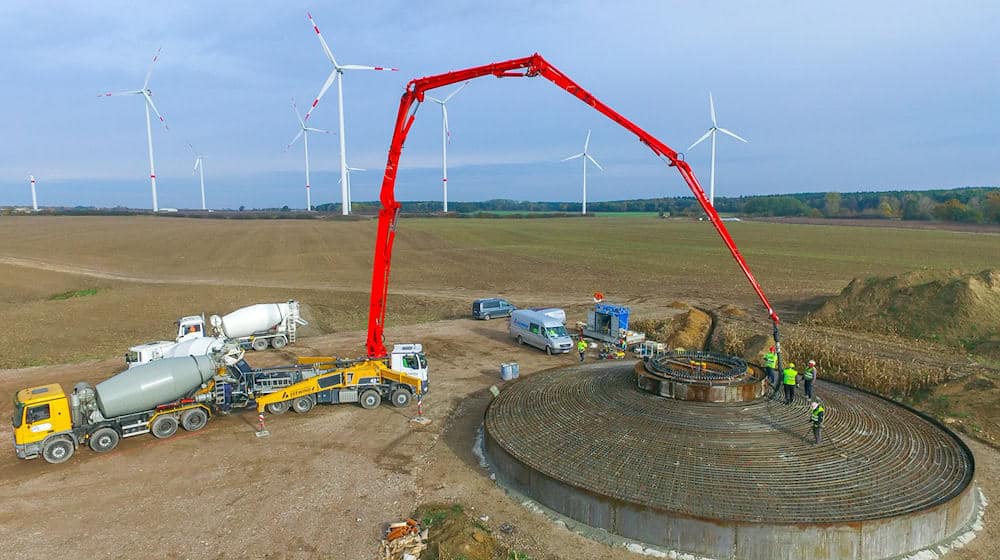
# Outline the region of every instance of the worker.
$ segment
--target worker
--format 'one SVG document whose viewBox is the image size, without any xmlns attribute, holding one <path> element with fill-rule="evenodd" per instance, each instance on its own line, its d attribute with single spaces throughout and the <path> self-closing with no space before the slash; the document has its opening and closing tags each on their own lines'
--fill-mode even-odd
<svg viewBox="0 0 1000 560">
<path fill-rule="evenodd" d="M 771 346 L 763 358 L 763 364 L 770 384 L 772 388 L 776 388 L 778 384 L 778 374 L 777 367 L 778 357 L 775 351 L 775 347 Z"/>
<path fill-rule="evenodd" d="M 794 399 L 794 395 L 798 374 L 794 363 L 789 363 L 783 372 L 784 404 L 791 404 Z"/>
<path fill-rule="evenodd" d="M 581 336 L 577 343 L 577 348 L 579 355 L 579 359 L 581 363 L 584 362 L 585 356 L 585 352 L 587 348 L 587 344 Z"/>
<path fill-rule="evenodd" d="M 815 360 L 808 360 L 807 367 L 803 374 L 804 389 L 807 399 L 813 399 L 814 396 L 813 391 L 813 383 L 817 377 L 818 373 Z"/>
<path fill-rule="evenodd" d="M 815 400 L 813 400 L 810 406 L 811 414 L 812 428 L 815 440 L 815 444 L 821 444 L 821 434 L 822 424 L 825 414 L 825 410 L 822 404 Z"/>
</svg>

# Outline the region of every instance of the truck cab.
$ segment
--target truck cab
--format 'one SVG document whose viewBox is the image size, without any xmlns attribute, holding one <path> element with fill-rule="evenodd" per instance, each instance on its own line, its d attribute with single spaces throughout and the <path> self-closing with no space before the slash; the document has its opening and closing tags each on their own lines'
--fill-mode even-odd
<svg viewBox="0 0 1000 560">
<path fill-rule="evenodd" d="M 390 359 L 390 368 L 395 371 L 403 373 L 420 379 L 426 390 L 426 386 L 428 379 L 428 366 L 426 357 L 423 352 L 421 344 L 395 344 Z"/>
<path fill-rule="evenodd" d="M 163 358 L 165 354 L 170 348 L 174 347 L 178 343 L 171 341 L 153 341 L 143 344 L 134 346 L 129 348 L 129 352 L 125 353 L 125 361 L 128 368 L 132 368 L 149 362 Z"/>
<path fill-rule="evenodd" d="M 197 315 L 192 316 L 186 316 L 181 318 L 177 321 L 178 329 L 176 340 L 178 342 L 195 338 L 207 337 L 205 329 L 205 320 L 203 316 Z"/>
<path fill-rule="evenodd" d="M 76 441 L 72 434 L 72 421 L 68 399 L 60 385 L 56 383 L 23 389 L 17 392 L 14 398 L 14 411 L 12 416 L 15 450 L 18 457 L 24 459 L 33 458 L 45 453 L 45 458 L 51 462 L 61 462 L 60 459 L 68 458 L 75 451 Z"/>
</svg>

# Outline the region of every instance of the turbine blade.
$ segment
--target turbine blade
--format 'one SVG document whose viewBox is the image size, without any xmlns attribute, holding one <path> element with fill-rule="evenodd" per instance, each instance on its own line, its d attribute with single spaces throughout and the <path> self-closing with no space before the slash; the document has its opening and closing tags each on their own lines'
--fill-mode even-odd
<svg viewBox="0 0 1000 560">
<path fill-rule="evenodd" d="M 303 127 L 303 130 L 307 130 L 305 131 L 320 133 L 329 134 L 332 132 L 327 130 L 309 127 Z"/>
<path fill-rule="evenodd" d="M 303 136 L 305 130 L 304 128 L 299 130 L 295 137 L 286 145 L 285 150 L 286 151 L 289 149 Z"/>
<path fill-rule="evenodd" d="M 155 63 L 157 62 L 162 47 L 159 47 L 155 53 L 144 81 L 143 90 L 147 89 Z"/>
<path fill-rule="evenodd" d="M 352 65 L 344 65 L 337 68 L 344 70 L 365 70 L 386 71 L 390 71 L 394 72 L 399 70 L 397 68 L 378 66 Z"/>
<path fill-rule="evenodd" d="M 140 94 L 144 94 L 143 90 L 131 90 L 129 91 L 107 92 L 97 94 L 98 97 L 118 96 L 123 95 Z"/>
<path fill-rule="evenodd" d="M 443 102 L 441 106 L 442 107 L 443 123 L 448 144 L 451 140 L 451 136 L 446 105 Z"/>
<path fill-rule="evenodd" d="M 169 130 L 169 127 L 166 123 L 162 115 L 158 111 L 151 97 L 148 93 L 144 92 L 142 94 L 149 106 L 153 111 L 164 126 L 165 130 Z"/>
<path fill-rule="evenodd" d="M 187 142 L 186 145 L 189 150 L 192 154 L 194 156 L 197 158 L 197 153 L 193 146 L 190 142 Z"/>
<path fill-rule="evenodd" d="M 713 126 L 717 126 L 716 114 L 714 106 L 714 101 L 711 92 L 709 92 L 710 104 L 710 111 L 711 119 Z"/>
<path fill-rule="evenodd" d="M 425 95 L 425 98 L 437 103 L 442 104 L 442 105 L 446 102 L 442 100 L 429 95 Z"/>
<path fill-rule="evenodd" d="M 350 171 L 358 172 L 362 172 L 367 171 L 367 169 L 361 168 L 348 167 L 347 169 Z"/>
<path fill-rule="evenodd" d="M 324 51 L 328 58 L 335 67 L 339 69 L 339 67 L 330 49 L 320 31 L 316 23 L 311 15 L 311 13 L 307 12 L 307 16 L 319 40 Z"/>
<path fill-rule="evenodd" d="M 193 169 L 192 174 L 196 173 L 201 163 L 201 159 L 200 158 L 196 158 Z"/>
<path fill-rule="evenodd" d="M 585 156 L 595 165 L 601 170 L 604 171 L 604 169 L 589 153 Z"/>
<path fill-rule="evenodd" d="M 451 99 L 465 87 L 470 83 L 466 81 L 457 89 L 451 93 L 447 96 L 445 98 L 442 103 L 446 103 Z"/>
<path fill-rule="evenodd" d="M 719 127 L 717 130 L 730 136 L 745 143 L 749 143 L 747 142 L 749 141 L 732 132 L 724 128 Z"/>
<path fill-rule="evenodd" d="M 688 150 L 690 150 L 706 139 L 712 134 L 715 129 L 713 128 L 714 129 L 710 129 L 701 137 L 690 146 L 689 146 Z"/>
<path fill-rule="evenodd" d="M 588 130 L 588 131 L 583 152 L 585 153 L 588 151 L 590 138 L 591 136 L 591 130 Z"/>
<path fill-rule="evenodd" d="M 300 123 L 300 127 L 304 128 L 305 124 L 297 107 L 297 105 L 293 97 L 291 105 L 299 123 Z"/>
<path fill-rule="evenodd" d="M 317 106 L 319 102 L 337 78 L 338 72 L 335 68 L 328 77 L 317 96 L 312 103 L 303 120 L 305 122 L 307 122 L 312 112 Z"/>
<path fill-rule="evenodd" d="M 563 159 L 560 161 L 568 161 L 574 159 L 581 158 L 579 157 L 583 157 L 586 155 L 584 153 L 580 153 Z"/>
</svg>

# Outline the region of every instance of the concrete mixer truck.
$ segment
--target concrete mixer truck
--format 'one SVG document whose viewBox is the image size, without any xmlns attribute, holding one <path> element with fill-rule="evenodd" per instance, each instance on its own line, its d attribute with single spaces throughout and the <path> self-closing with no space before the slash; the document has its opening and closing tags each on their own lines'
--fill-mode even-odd
<svg viewBox="0 0 1000 560">
<path fill-rule="evenodd" d="M 12 421 L 16 456 L 23 459 L 42 457 L 50 463 L 61 463 L 69 459 L 80 445 L 88 445 L 94 452 L 105 453 L 115 448 L 121 439 L 149 433 L 160 439 L 171 437 L 181 428 L 192 432 L 202 429 L 215 414 L 255 407 L 278 415 L 290 409 L 297 413 L 308 413 L 316 403 L 358 403 L 364 408 L 374 408 L 384 399 L 399 407 L 408 406 L 413 398 L 427 393 L 427 362 L 420 345 L 398 345 L 385 360 L 340 360 L 331 357 L 303 358 L 294 365 L 252 369 L 242 358 L 242 352 L 215 351 L 208 355 L 165 358 L 131 368 L 95 385 L 79 382 L 69 394 L 57 383 L 22 389 L 15 394 Z"/>
</svg>

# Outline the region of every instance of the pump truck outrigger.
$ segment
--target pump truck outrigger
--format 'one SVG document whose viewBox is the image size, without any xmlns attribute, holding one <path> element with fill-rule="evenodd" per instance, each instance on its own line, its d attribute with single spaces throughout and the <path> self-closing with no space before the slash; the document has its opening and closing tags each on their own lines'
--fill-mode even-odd
<svg viewBox="0 0 1000 560">
<path fill-rule="evenodd" d="M 258 406 L 279 413 L 287 409 L 281 403 L 286 403 L 295 410 L 308 409 L 316 402 L 341 402 L 357 397 L 362 405 L 376 406 L 386 394 L 395 402 L 405 400 L 400 384 L 412 383 L 415 390 L 410 396 L 426 391 L 426 362 L 418 350 L 418 377 L 387 367 L 388 356 L 384 343 L 384 326 L 392 251 L 400 208 L 394 193 L 396 174 L 404 142 L 427 91 L 459 82 L 485 76 L 506 77 L 544 77 L 634 134 L 659 157 L 678 170 L 763 304 L 772 322 L 780 366 L 779 319 L 689 166 L 678 153 L 594 97 L 536 53 L 532 56 L 411 80 L 401 98 L 380 194 L 381 205 L 375 247 L 366 349 L 368 358 L 347 363 L 315 364 L 322 373 L 280 387 L 288 396 L 277 396 L 273 389 L 258 401 Z M 57 384 L 21 390 L 15 397 L 14 432 L 18 455 L 24 457 L 40 453 L 53 462 L 63 462 L 82 440 L 76 436 L 69 420 L 70 411 L 68 406 L 54 413 L 67 416 L 59 420 L 63 428 L 69 427 L 67 432 L 57 435 L 55 423 L 41 417 L 43 409 L 53 414 L 53 407 L 45 409 L 46 399 L 67 399 Z M 161 417 L 174 419 L 161 421 L 165 433 L 172 434 L 179 416 L 185 413 L 178 406 L 199 404 L 207 387 L 195 392 L 192 402 L 172 401 L 140 412 L 139 429 L 157 433 L 155 419 Z M 84 433 L 97 451 L 106 441 L 95 432 Z M 381 376 L 380 381 L 372 384 L 372 371 Z M 315 358 L 324 363 L 327 358 Z"/>
</svg>

